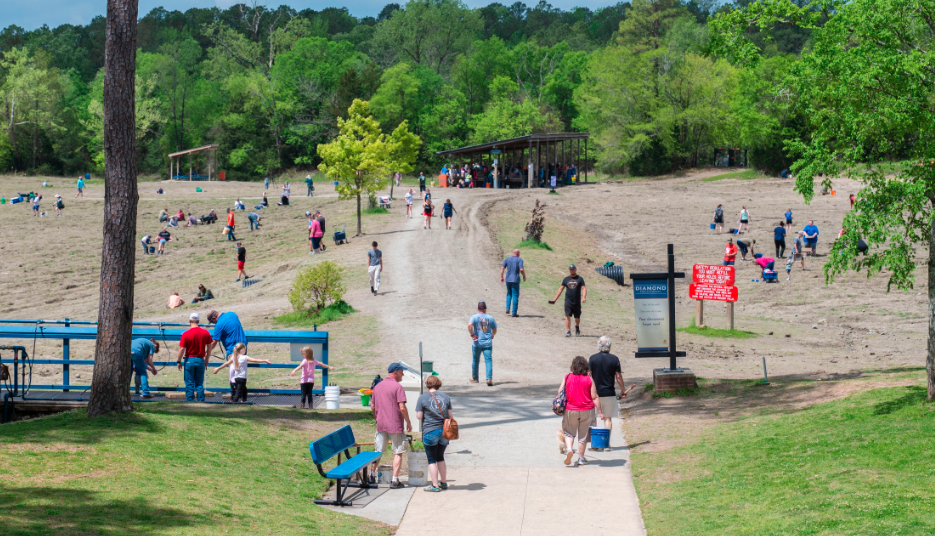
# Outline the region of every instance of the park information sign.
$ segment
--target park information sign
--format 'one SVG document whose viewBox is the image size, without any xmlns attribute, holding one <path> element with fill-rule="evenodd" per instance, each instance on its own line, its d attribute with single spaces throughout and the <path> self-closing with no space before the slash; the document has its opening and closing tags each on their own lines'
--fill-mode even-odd
<svg viewBox="0 0 935 536">
<path fill-rule="evenodd" d="M 669 334 L 668 279 L 656 279 L 654 280 L 634 280 L 634 296 L 637 342 L 638 352 L 668 352 Z"/>
<path fill-rule="evenodd" d="M 734 285 L 735 281 L 735 270 L 734 266 L 709 265 L 705 264 L 695 264 L 693 267 L 693 282 L 697 284 L 716 285 Z"/>
<path fill-rule="evenodd" d="M 693 284 L 689 285 L 689 295 L 690 299 L 699 300 L 706 300 L 732 302 L 736 302 L 738 297 L 738 290 L 736 286 L 729 286 L 706 284 Z"/>
</svg>

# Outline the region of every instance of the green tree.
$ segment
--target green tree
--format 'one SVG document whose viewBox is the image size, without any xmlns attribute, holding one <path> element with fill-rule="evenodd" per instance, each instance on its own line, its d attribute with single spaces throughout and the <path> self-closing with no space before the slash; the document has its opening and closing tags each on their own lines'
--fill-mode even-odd
<svg viewBox="0 0 935 536">
<path fill-rule="evenodd" d="M 413 74 L 415 70 L 411 64 L 404 62 L 391 67 L 383 72 L 380 81 L 380 86 L 369 102 L 374 114 L 378 117 L 381 123 L 395 125 L 407 120 L 417 117 L 419 112 L 421 80 Z"/>
<path fill-rule="evenodd" d="M 198 64 L 203 51 L 195 40 L 190 37 L 185 38 L 170 27 L 166 32 L 166 43 L 159 48 L 159 55 L 155 65 L 155 81 L 165 101 L 167 122 L 173 144 L 174 151 L 180 151 L 186 148 L 186 136 L 187 132 L 186 121 L 191 114 L 191 102 L 195 97 L 194 90 L 198 74 Z"/>
<path fill-rule="evenodd" d="M 324 261 L 317 264 L 303 268 L 296 276 L 288 297 L 290 303 L 295 311 L 305 311 L 316 312 L 325 308 L 328 304 L 340 301 L 343 297 L 347 290 L 342 280 L 344 269 L 331 261 Z"/>
<path fill-rule="evenodd" d="M 341 199 L 357 199 L 357 236 L 362 235 L 361 194 L 371 195 L 383 187 L 389 172 L 411 163 L 411 149 L 415 144 L 404 123 L 396 129 L 388 141 L 381 131 L 380 124 L 370 113 L 369 105 L 366 101 L 355 100 L 348 111 L 347 119 L 338 119 L 339 134 L 332 142 L 318 146 L 318 153 L 323 161 L 319 168 L 330 179 L 338 182 L 337 190 Z"/>
<path fill-rule="evenodd" d="M 888 288 L 911 289 L 915 283 L 917 249 L 928 249 L 927 273 L 929 329 L 927 358 L 928 400 L 935 400 L 935 202 L 935 137 L 935 86 L 930 75 L 935 69 L 931 36 L 935 27 L 931 14 L 935 9 L 933 0 L 857 0 L 848 3 L 826 2 L 821 12 L 810 6 L 800 7 L 786 0 L 765 0 L 719 15 L 713 22 L 715 50 L 742 62 L 757 62 L 761 50 L 745 36 L 753 27 L 764 31 L 783 21 L 811 29 L 815 43 L 792 70 L 791 78 L 805 114 L 811 121 L 811 135 L 790 141 L 787 146 L 796 159 L 791 169 L 796 175 L 796 189 L 808 203 L 813 197 L 815 177 L 824 172 L 823 186 L 832 187 L 832 176 L 852 176 L 862 183 L 854 208 L 844 219 L 845 234 L 835 242 L 823 272 L 828 283 L 850 270 L 866 270 L 869 277 L 887 270 L 889 277 Z M 887 175 L 881 164 L 895 158 L 899 160 L 895 175 Z M 861 238 L 870 246 L 867 255 L 860 255 L 857 247 Z"/>
<path fill-rule="evenodd" d="M 492 99 L 483 113 L 473 116 L 470 121 L 473 131 L 472 142 L 479 144 L 501 139 L 507 139 L 522 136 L 534 132 L 560 132 L 561 124 L 555 114 L 547 106 L 538 104 L 535 100 L 521 91 L 513 81 L 505 77 L 496 77 L 491 85 Z"/>
</svg>

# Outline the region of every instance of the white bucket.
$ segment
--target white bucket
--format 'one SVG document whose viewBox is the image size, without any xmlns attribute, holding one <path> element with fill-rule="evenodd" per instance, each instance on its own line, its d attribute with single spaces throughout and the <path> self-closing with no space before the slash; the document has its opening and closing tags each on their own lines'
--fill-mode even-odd
<svg viewBox="0 0 935 536">
<path fill-rule="evenodd" d="M 423 486 L 427 484 L 428 478 L 428 466 L 425 452 L 417 452 L 409 451 L 407 460 L 408 464 L 408 484 L 411 486 Z"/>
<path fill-rule="evenodd" d="M 375 476 L 377 484 L 387 484 L 391 483 L 392 479 L 392 465 L 379 465 Z"/>
<path fill-rule="evenodd" d="M 325 408 L 329 410 L 335 410 L 340 409 L 340 386 L 326 386 L 325 391 Z"/>
</svg>

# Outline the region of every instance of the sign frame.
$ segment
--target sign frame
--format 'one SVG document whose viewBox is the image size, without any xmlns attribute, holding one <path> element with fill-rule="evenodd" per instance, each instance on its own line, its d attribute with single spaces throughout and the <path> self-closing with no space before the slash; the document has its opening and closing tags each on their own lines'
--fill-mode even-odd
<svg viewBox="0 0 935 536">
<path fill-rule="evenodd" d="M 635 352 L 635 358 L 669 358 L 669 367 L 666 371 L 682 371 L 677 365 L 677 357 L 686 357 L 686 352 L 677 350 L 675 307 L 675 279 L 685 277 L 684 272 L 675 272 L 674 265 L 674 244 L 667 244 L 667 272 L 655 273 L 630 273 L 630 280 L 654 280 L 667 279 L 668 320 L 669 336 L 669 347 L 667 351 L 661 352 L 654 351 L 650 352 Z"/>
</svg>

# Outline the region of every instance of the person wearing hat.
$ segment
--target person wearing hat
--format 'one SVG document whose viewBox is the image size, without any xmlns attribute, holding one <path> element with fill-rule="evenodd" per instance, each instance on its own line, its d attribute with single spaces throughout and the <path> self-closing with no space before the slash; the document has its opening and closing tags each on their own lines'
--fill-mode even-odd
<svg viewBox="0 0 935 536">
<path fill-rule="evenodd" d="M 307 186 L 307 196 L 312 197 L 314 188 L 313 184 L 313 180 L 310 175 L 307 175 L 305 182 Z"/>
<path fill-rule="evenodd" d="M 472 375 L 470 379 L 470 383 L 478 383 L 479 364 L 480 356 L 483 354 L 486 368 L 486 381 L 488 386 L 493 386 L 492 377 L 492 342 L 497 332 L 497 325 L 494 318 L 486 313 L 487 307 L 485 301 L 480 301 L 477 307 L 478 312 L 471 317 L 468 323 L 468 330 L 472 340 Z"/>
<path fill-rule="evenodd" d="M 226 312 L 220 315 L 215 309 L 208 313 L 207 318 L 208 322 L 215 325 L 211 336 L 212 340 L 208 347 L 208 355 L 212 352 L 216 345 L 220 342 L 225 350 L 225 354 L 228 359 L 237 343 L 242 343 L 246 346 L 248 343 L 244 330 L 237 314 L 233 312 Z"/>
<path fill-rule="evenodd" d="M 64 208 L 64 204 L 61 195 L 55 193 L 55 208 L 57 217 L 62 216 L 62 209 Z"/>
<path fill-rule="evenodd" d="M 212 344 L 211 334 L 205 329 L 199 326 L 200 316 L 196 313 L 192 313 L 189 320 L 190 328 L 183 333 L 180 340 L 177 358 L 177 366 L 179 370 L 184 370 L 186 401 L 193 401 L 197 398 L 199 402 L 205 402 L 204 385 L 204 374 L 210 358 L 210 352 L 209 348 Z"/>
<path fill-rule="evenodd" d="M 553 305 L 558 299 L 564 290 L 565 292 L 565 301 L 564 305 L 565 313 L 565 317 L 566 337 L 571 337 L 570 325 L 572 315 L 575 319 L 575 335 L 580 337 L 580 327 L 581 305 L 586 302 L 587 290 L 583 278 L 577 274 L 575 264 L 569 265 L 569 275 L 564 278 L 558 290 L 554 299 L 548 302 Z"/>
<path fill-rule="evenodd" d="M 405 392 L 400 383 L 403 378 L 404 367 L 398 361 L 387 366 L 388 376 L 373 388 L 371 400 L 371 410 L 375 417 L 377 429 L 374 441 L 374 452 L 382 453 L 390 443 L 394 455 L 391 488 L 403 488 L 404 486 L 398 479 L 403 455 L 407 450 L 407 443 L 406 432 L 412 432 L 412 426 L 406 405 L 407 400 Z M 372 463 L 371 474 L 375 476 L 380 460 L 379 458 Z"/>
</svg>

